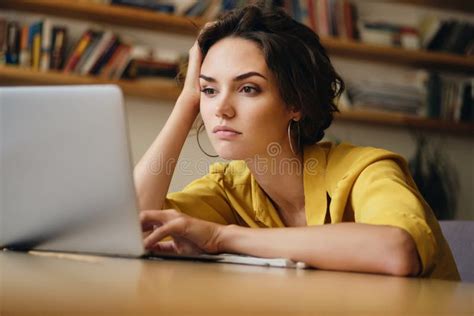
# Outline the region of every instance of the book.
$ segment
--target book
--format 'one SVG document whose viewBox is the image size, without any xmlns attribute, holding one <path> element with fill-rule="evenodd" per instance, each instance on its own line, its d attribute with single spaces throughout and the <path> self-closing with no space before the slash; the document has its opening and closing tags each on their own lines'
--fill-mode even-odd
<svg viewBox="0 0 474 316">
<path fill-rule="evenodd" d="M 426 80 L 426 73 L 424 76 L 420 73 L 404 83 L 394 83 L 370 80 L 358 81 L 347 81 L 347 88 L 348 95 L 352 102 L 352 107 L 359 109 L 374 109 L 384 111 L 406 113 L 416 115 L 422 115 L 426 112 L 425 105 L 426 93 L 423 84 L 423 80 Z"/>
<path fill-rule="evenodd" d="M 338 36 L 337 31 L 337 27 L 336 4 L 336 0 L 327 0 L 327 15 L 328 19 L 329 35 L 332 36 Z"/>
<path fill-rule="evenodd" d="M 458 83 L 457 87 L 457 91 L 455 97 L 453 108 L 453 120 L 457 122 L 459 122 L 461 118 L 461 114 L 463 103 L 464 92 L 464 88 L 467 83 L 464 81 Z"/>
<path fill-rule="evenodd" d="M 181 16 L 185 15 L 188 10 L 198 2 L 198 0 L 179 0 L 181 1 L 176 1 L 174 5 L 175 5 L 175 14 Z"/>
<path fill-rule="evenodd" d="M 317 27 L 320 36 L 329 36 L 330 34 L 329 26 L 328 9 L 328 0 L 317 0 L 316 4 L 317 20 Z"/>
<path fill-rule="evenodd" d="M 340 0 L 337 1 L 335 1 L 334 6 L 334 14 L 335 22 L 334 20 L 335 31 L 335 35 L 336 33 L 338 37 L 345 39 L 349 38 L 348 37 L 346 30 L 345 23 L 344 10 L 343 5 L 344 7 L 344 1 Z"/>
<path fill-rule="evenodd" d="M 465 49 L 464 50 L 464 54 L 468 56 L 474 55 L 474 35 L 473 38 L 469 40 L 468 44 L 467 44 Z"/>
<path fill-rule="evenodd" d="M 307 25 L 305 26 L 310 26 L 309 14 L 308 5 L 308 1 L 306 0 L 300 0 L 298 1 L 299 5 L 299 18 L 301 23 Z"/>
<path fill-rule="evenodd" d="M 460 116 L 460 121 L 465 122 L 474 122 L 474 79 L 470 79 L 472 80 L 468 80 L 464 86 L 463 93 L 462 92 L 463 99 Z"/>
<path fill-rule="evenodd" d="M 106 64 L 102 67 L 100 71 L 99 76 L 105 79 L 110 79 L 113 77 L 120 62 L 122 62 L 128 53 L 130 48 L 127 44 L 119 43 L 117 47 L 114 51 L 112 55 Z"/>
<path fill-rule="evenodd" d="M 179 65 L 176 63 L 170 63 L 158 61 L 147 59 L 141 59 L 137 58 L 131 60 L 124 74 L 124 77 L 130 79 L 134 79 L 142 77 L 161 77 L 174 78 L 178 75 Z"/>
<path fill-rule="evenodd" d="M 175 12 L 175 7 L 173 4 L 169 3 L 163 3 L 162 1 L 144 0 L 111 0 L 111 4 L 114 5 L 120 5 L 134 7 L 149 10 L 163 12 L 167 13 L 172 14 Z"/>
<path fill-rule="evenodd" d="M 68 73 L 72 72 L 79 61 L 80 58 L 92 39 L 92 30 L 88 30 L 84 32 L 79 40 L 76 44 L 71 53 L 67 59 L 67 60 L 64 67 L 63 72 Z"/>
<path fill-rule="evenodd" d="M 187 16 L 194 17 L 198 17 L 202 15 L 209 6 L 211 4 L 211 0 L 201 0 L 187 10 L 185 14 Z"/>
<path fill-rule="evenodd" d="M 292 5 L 292 1 L 289 1 L 287 0 L 283 2 L 283 9 L 288 15 L 293 16 L 294 16 L 293 8 Z M 223 2 L 223 6 L 224 8 L 224 4 Z M 224 1 L 225 3 L 225 0 Z"/>
<path fill-rule="evenodd" d="M 433 51 L 439 50 L 442 48 L 443 44 L 449 36 L 449 35 L 456 24 L 456 22 L 452 20 L 448 21 L 446 21 L 442 22 L 441 26 L 437 32 L 431 40 L 427 44 L 426 49 L 431 50 L 435 50 Z"/>
<path fill-rule="evenodd" d="M 99 58 L 93 66 L 89 72 L 90 74 L 95 75 L 99 74 L 104 66 L 108 63 L 110 59 L 113 55 L 118 47 L 120 43 L 117 37 L 118 36 L 114 36 L 110 43 L 107 46 L 104 50 L 104 52 Z"/>
<path fill-rule="evenodd" d="M 210 21 L 216 19 L 219 14 L 221 10 L 222 0 L 211 0 L 209 5 L 207 9 L 203 12 L 201 16 L 204 20 L 208 20 Z"/>
<path fill-rule="evenodd" d="M 0 18 L 0 65 L 6 64 L 5 63 L 6 46 L 7 38 L 7 22 L 5 18 L 1 17 Z"/>
<path fill-rule="evenodd" d="M 442 25 L 442 21 L 438 18 L 434 16 L 428 16 L 424 18 L 423 18 L 420 23 L 418 28 L 420 36 L 421 45 L 423 48 L 427 48 L 438 32 Z"/>
<path fill-rule="evenodd" d="M 30 25 L 29 34 L 29 46 L 31 50 L 31 65 L 32 69 L 37 70 L 39 70 L 40 66 L 41 50 L 41 40 L 42 26 L 43 24 L 41 20 Z"/>
<path fill-rule="evenodd" d="M 121 78 L 125 75 L 125 72 L 129 65 L 131 61 L 135 59 L 138 60 L 147 60 L 151 59 L 152 52 L 150 48 L 146 46 L 136 46 L 124 45 L 126 49 L 118 59 L 114 70 L 111 75 L 112 79 L 116 79 L 117 80 Z"/>
<path fill-rule="evenodd" d="M 474 37 L 474 25 L 466 22 L 459 23 L 460 27 L 453 31 L 449 38 L 443 47 L 443 50 L 451 53 L 460 54 L 464 54 L 466 48 L 469 43 Z"/>
<path fill-rule="evenodd" d="M 29 44 L 29 26 L 25 25 L 26 26 L 23 26 L 21 30 L 20 41 L 20 48 L 19 65 L 22 67 L 27 68 L 31 67 L 31 54 Z"/>
<path fill-rule="evenodd" d="M 115 38 L 114 34 L 110 31 L 105 31 L 98 40 L 97 44 L 94 48 L 90 55 L 85 62 L 83 66 L 79 69 L 79 73 L 83 75 L 90 73 L 93 67 L 104 53 L 106 52 L 107 47 L 109 47 L 111 40 L 112 42 Z"/>
<path fill-rule="evenodd" d="M 307 5 L 308 17 L 308 25 L 311 29 L 317 33 L 316 13 L 315 6 L 315 1 L 313 0 L 306 0 L 307 2 L 306 7 Z"/>
<path fill-rule="evenodd" d="M 454 25 L 450 31 L 442 42 L 439 47 L 439 50 L 447 52 L 452 52 L 457 41 L 461 40 L 461 36 L 466 32 L 465 28 L 466 29 L 470 28 L 468 23 L 460 22 L 455 22 Z"/>
<path fill-rule="evenodd" d="M 117 58 L 114 67 L 113 67 L 110 75 L 109 78 L 115 80 L 119 80 L 122 76 L 131 59 L 132 48 L 130 45 L 126 44 L 122 44 L 122 49 L 119 56 Z"/>
<path fill-rule="evenodd" d="M 360 38 L 362 42 L 370 44 L 380 45 L 387 46 L 394 46 L 395 44 L 394 40 L 395 36 L 398 32 L 397 28 L 391 25 L 385 23 L 373 22 L 364 22 L 360 21 L 359 26 Z"/>
<path fill-rule="evenodd" d="M 239 1 L 233 0 L 223 0 L 222 3 L 222 11 L 224 12 L 232 10 L 239 6 Z M 190 11 L 193 8 L 191 8 L 187 11 Z M 185 14 L 187 15 L 188 12 Z M 290 1 L 292 0 L 288 0 Z M 200 2 L 199 0 L 198 2 Z"/>
<path fill-rule="evenodd" d="M 41 71 L 45 71 L 49 70 L 50 66 L 51 52 L 51 47 L 52 27 L 51 22 L 48 18 L 43 21 L 42 35 L 41 40 L 41 50 L 40 65 L 40 69 Z"/>
<path fill-rule="evenodd" d="M 348 1 L 349 0 L 344 0 L 342 8 L 343 12 L 344 26 L 345 30 L 345 34 L 348 39 L 355 39 L 357 36 L 355 28 L 356 14 L 355 6 Z"/>
<path fill-rule="evenodd" d="M 5 60 L 6 64 L 17 65 L 19 64 L 20 44 L 20 25 L 16 22 L 9 22 L 7 26 L 6 52 L 5 56 Z"/>
<path fill-rule="evenodd" d="M 82 53 L 76 65 L 73 70 L 74 73 L 80 73 L 80 70 L 86 62 L 99 42 L 103 34 L 103 32 L 99 31 L 91 31 L 91 38 L 87 46 Z"/>
<path fill-rule="evenodd" d="M 67 28 L 59 26 L 55 26 L 52 30 L 51 56 L 50 65 L 50 69 L 55 70 L 59 70 L 63 68 L 64 61 L 65 57 L 67 40 Z"/>
</svg>

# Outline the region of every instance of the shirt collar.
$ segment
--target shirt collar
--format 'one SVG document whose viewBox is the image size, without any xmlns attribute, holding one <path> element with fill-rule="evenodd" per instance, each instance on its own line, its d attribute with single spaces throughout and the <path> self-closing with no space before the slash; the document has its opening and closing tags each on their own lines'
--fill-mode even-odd
<svg viewBox="0 0 474 316">
<path fill-rule="evenodd" d="M 260 222 L 269 227 L 274 227 L 275 225 L 278 227 L 285 227 L 275 208 L 272 202 L 267 195 L 259 185 L 254 176 L 251 173 L 251 186 L 252 206 L 255 213 L 255 220 Z"/>
<path fill-rule="evenodd" d="M 327 196 L 325 184 L 326 156 L 325 150 L 318 145 L 304 147 L 303 158 L 303 172 L 305 203 L 305 209 L 307 225 L 323 225 L 325 219 L 327 207 Z M 269 227 L 285 227 L 271 200 L 259 185 L 254 176 L 250 172 L 251 184 L 251 188 L 252 206 L 255 213 L 255 220 L 260 222 Z"/>
<path fill-rule="evenodd" d="M 327 196 L 325 184 L 326 166 L 327 163 L 325 150 L 319 145 L 314 145 L 305 147 L 303 156 L 304 166 L 304 185 L 305 205 L 305 209 L 307 225 L 320 225 L 324 224 L 327 208 Z"/>
</svg>

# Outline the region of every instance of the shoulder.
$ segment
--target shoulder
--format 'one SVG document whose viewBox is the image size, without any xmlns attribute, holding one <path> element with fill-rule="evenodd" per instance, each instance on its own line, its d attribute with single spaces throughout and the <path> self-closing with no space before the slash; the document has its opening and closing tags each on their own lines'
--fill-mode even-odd
<svg viewBox="0 0 474 316">
<path fill-rule="evenodd" d="M 234 160 L 236 161 L 224 162 L 219 162 L 211 164 L 209 170 L 209 176 L 213 178 L 217 181 L 224 185 L 228 186 L 232 186 L 249 183 L 251 179 L 251 173 L 246 164 L 244 160 Z"/>
<path fill-rule="evenodd" d="M 337 144 L 331 143 L 320 143 L 317 146 L 324 151 L 326 160 L 325 169 L 325 177 L 328 189 L 333 189 L 342 180 L 353 182 L 364 170 L 370 166 L 384 167 L 388 165 L 376 163 L 383 161 L 390 161 L 390 166 L 401 169 L 404 173 L 408 173 L 408 167 L 405 159 L 398 154 L 384 149 L 366 146 L 357 146 L 346 143 Z"/>
<path fill-rule="evenodd" d="M 332 173 L 345 173 L 353 171 L 361 171 L 373 163 L 383 160 L 393 160 L 400 164 L 407 164 L 404 158 L 398 154 L 385 149 L 366 146 L 356 146 L 346 143 L 341 144 L 337 144 L 326 145 L 327 149 L 327 172 Z"/>
<path fill-rule="evenodd" d="M 229 162 L 220 162 L 212 163 L 209 167 L 209 172 L 205 175 L 194 180 L 188 184 L 183 188 L 182 192 L 210 191 L 219 192 L 226 192 L 240 184 L 248 184 L 251 180 L 251 174 L 244 161 L 233 161 Z"/>
</svg>

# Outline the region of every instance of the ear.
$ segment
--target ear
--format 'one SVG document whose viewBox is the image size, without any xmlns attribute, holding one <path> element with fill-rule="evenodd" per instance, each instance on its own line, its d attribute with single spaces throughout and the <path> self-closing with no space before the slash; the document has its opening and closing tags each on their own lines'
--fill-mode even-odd
<svg viewBox="0 0 474 316">
<path fill-rule="evenodd" d="M 290 115 L 291 119 L 295 120 L 296 121 L 300 121 L 302 117 L 301 110 L 297 110 L 296 107 L 292 107 L 290 111 Z"/>
</svg>

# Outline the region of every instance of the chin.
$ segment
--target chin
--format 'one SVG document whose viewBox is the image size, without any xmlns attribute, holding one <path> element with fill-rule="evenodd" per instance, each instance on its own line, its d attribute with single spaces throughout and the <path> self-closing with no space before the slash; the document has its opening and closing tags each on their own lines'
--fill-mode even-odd
<svg viewBox="0 0 474 316">
<path fill-rule="evenodd" d="M 246 158 L 244 151 L 240 148 L 234 144 L 226 144 L 220 145 L 220 144 L 216 146 L 214 146 L 214 147 L 216 151 L 220 158 L 227 160 L 242 160 Z"/>
<path fill-rule="evenodd" d="M 239 160 L 244 159 L 243 156 L 231 151 L 225 150 L 220 150 L 216 152 L 219 156 L 219 158 L 226 160 Z"/>
</svg>

